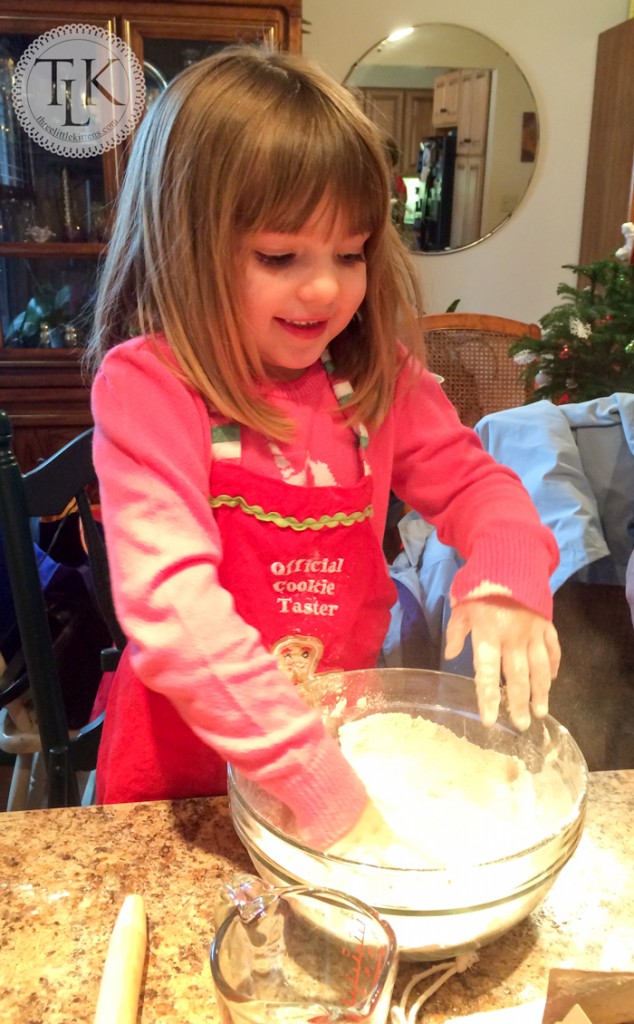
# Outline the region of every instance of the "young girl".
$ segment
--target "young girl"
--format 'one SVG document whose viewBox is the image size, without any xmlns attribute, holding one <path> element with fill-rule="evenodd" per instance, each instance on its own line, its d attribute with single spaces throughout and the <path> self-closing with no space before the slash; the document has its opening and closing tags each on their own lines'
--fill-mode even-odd
<svg viewBox="0 0 634 1024">
<path fill-rule="evenodd" d="M 97 371 L 93 387 L 94 449 L 117 610 L 129 640 L 109 694 L 98 771 L 98 800 L 110 802 L 224 793 L 226 759 L 288 805 L 306 839 L 324 848 L 364 832 L 375 818 L 362 785 L 294 685 L 305 673 L 376 665 L 395 595 L 380 548 L 390 488 L 437 527 L 441 539 L 467 558 L 453 585 L 447 656 L 455 656 L 471 630 L 481 714 L 488 723 L 497 717 L 501 664 L 517 724 L 528 725 L 530 699 L 536 715 L 543 715 L 559 658 L 548 581 L 559 554 L 517 478 L 484 454 L 474 433 L 463 428 L 439 386 L 402 344 L 418 345 L 411 300 L 415 290 L 408 258 L 390 222 L 390 178 L 381 138 L 346 91 L 300 58 L 244 47 L 225 51 L 184 71 L 152 106 L 135 141 L 101 282 L 89 358 Z"/>
</svg>

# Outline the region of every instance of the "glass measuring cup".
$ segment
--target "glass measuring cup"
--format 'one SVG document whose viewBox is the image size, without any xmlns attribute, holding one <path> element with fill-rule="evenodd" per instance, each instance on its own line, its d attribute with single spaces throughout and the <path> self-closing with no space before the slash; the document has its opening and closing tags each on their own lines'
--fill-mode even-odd
<svg viewBox="0 0 634 1024">
<path fill-rule="evenodd" d="M 210 950 L 211 969 L 222 1024 L 324 1024 L 331 1022 L 365 1022 L 369 1024 L 386 1024 L 398 963 L 398 947 L 392 928 L 364 903 L 334 890 L 305 887 L 273 888 L 254 876 L 242 875 L 223 888 L 215 914 L 216 934 Z"/>
</svg>

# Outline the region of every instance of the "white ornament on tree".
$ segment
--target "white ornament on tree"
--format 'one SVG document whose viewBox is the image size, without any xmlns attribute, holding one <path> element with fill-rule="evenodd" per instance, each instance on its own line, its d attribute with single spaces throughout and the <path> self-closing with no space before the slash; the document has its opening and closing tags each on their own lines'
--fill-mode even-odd
<svg viewBox="0 0 634 1024">
<path fill-rule="evenodd" d="M 625 239 L 625 244 L 615 251 L 616 258 L 626 263 L 631 263 L 633 259 L 634 233 L 634 223 L 630 222 L 625 222 L 620 228 Z"/>
<path fill-rule="evenodd" d="M 529 365 L 534 362 L 537 358 L 536 354 L 529 350 L 523 350 L 514 355 L 513 358 L 514 363 L 519 366 L 524 366 Z"/>
</svg>

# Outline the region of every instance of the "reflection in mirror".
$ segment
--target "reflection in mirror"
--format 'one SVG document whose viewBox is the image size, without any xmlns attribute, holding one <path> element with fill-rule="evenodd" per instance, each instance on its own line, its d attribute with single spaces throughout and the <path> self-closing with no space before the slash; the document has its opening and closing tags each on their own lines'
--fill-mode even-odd
<svg viewBox="0 0 634 1024">
<path fill-rule="evenodd" d="M 374 47 L 355 63 L 344 82 L 371 117 L 397 145 L 393 205 L 394 219 L 413 250 L 431 253 L 447 252 L 474 244 L 498 228 L 513 212 L 524 195 L 534 171 L 537 148 L 538 124 L 536 101 L 521 71 L 503 49 L 478 32 L 450 24 L 428 24 L 397 32 Z M 407 197 L 399 200 L 400 177 L 407 188 Z"/>
</svg>

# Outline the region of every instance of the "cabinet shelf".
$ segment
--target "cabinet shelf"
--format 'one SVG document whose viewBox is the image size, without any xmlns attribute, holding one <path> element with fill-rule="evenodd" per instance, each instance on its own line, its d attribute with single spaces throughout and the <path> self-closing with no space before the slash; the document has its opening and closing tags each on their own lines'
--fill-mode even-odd
<svg viewBox="0 0 634 1024">
<path fill-rule="evenodd" d="M 93 259 L 99 257 L 106 247 L 104 243 L 92 242 L 47 242 L 43 243 L 27 242 L 0 242 L 0 257 L 21 257 L 30 259 L 45 258 L 78 258 Z"/>
</svg>

